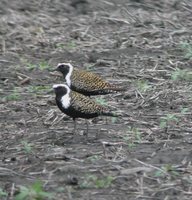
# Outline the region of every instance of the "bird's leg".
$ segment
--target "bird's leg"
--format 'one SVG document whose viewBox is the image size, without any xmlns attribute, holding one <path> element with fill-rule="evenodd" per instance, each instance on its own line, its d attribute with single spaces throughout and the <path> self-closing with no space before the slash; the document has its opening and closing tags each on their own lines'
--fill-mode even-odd
<svg viewBox="0 0 192 200">
<path fill-rule="evenodd" d="M 88 137 L 89 124 L 89 123 L 87 119 L 86 120 L 86 132 L 85 133 L 87 139 Z"/>
<path fill-rule="evenodd" d="M 74 123 L 74 126 L 73 135 L 77 134 L 76 133 L 76 125 L 77 127 L 76 123 L 76 119 L 74 117 L 73 119 Z"/>
<path fill-rule="evenodd" d="M 96 132 L 96 141 L 99 137 L 100 133 L 100 129 L 97 129 Z"/>
</svg>

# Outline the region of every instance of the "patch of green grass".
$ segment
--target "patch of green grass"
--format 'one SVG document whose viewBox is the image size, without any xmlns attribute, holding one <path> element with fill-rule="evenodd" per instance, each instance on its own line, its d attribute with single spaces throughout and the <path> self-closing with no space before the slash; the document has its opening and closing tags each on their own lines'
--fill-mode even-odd
<svg viewBox="0 0 192 200">
<path fill-rule="evenodd" d="M 189 71 L 185 69 L 182 69 L 176 68 L 176 70 L 172 72 L 171 77 L 172 80 L 174 81 L 183 80 L 188 81 L 192 81 L 192 71 Z"/>
<path fill-rule="evenodd" d="M 36 64 L 28 63 L 26 63 L 26 68 L 31 71 L 38 68 Z"/>
<path fill-rule="evenodd" d="M 96 102 L 100 104 L 100 105 L 107 106 L 108 106 L 108 104 L 106 100 L 104 98 L 100 97 L 98 98 L 96 98 Z"/>
<path fill-rule="evenodd" d="M 111 123 L 113 123 L 113 124 L 117 122 L 118 118 L 116 117 L 111 117 Z"/>
<path fill-rule="evenodd" d="M 132 129 L 132 127 L 128 127 L 128 129 L 126 133 L 126 136 L 123 137 L 123 139 L 127 144 L 129 149 L 131 149 L 135 147 L 136 145 L 136 143 L 140 143 L 142 139 L 141 138 L 141 133 L 138 129 L 133 127 Z"/>
<path fill-rule="evenodd" d="M 94 155 L 87 158 L 87 160 L 90 160 L 92 162 L 94 162 L 100 159 L 100 156 L 96 155 Z"/>
<path fill-rule="evenodd" d="M 48 62 L 45 61 L 41 61 L 38 66 L 41 71 L 46 70 L 46 69 L 49 70 L 52 68 L 48 63 Z"/>
<path fill-rule="evenodd" d="M 189 110 L 189 108 L 182 108 L 181 110 L 181 114 L 186 114 Z"/>
<path fill-rule="evenodd" d="M 3 98 L 7 101 L 16 101 L 21 99 L 21 95 L 19 93 L 17 88 L 14 88 L 14 89 L 11 94 L 8 95 Z"/>
<path fill-rule="evenodd" d="M 48 92 L 51 88 L 49 86 L 43 85 L 30 85 L 28 88 L 28 92 L 37 93 Z"/>
<path fill-rule="evenodd" d="M 92 71 L 94 67 L 94 65 L 86 65 L 85 68 L 86 71 Z"/>
<path fill-rule="evenodd" d="M 179 120 L 176 116 L 175 114 L 168 114 L 164 117 L 161 117 L 160 122 L 160 128 L 164 128 L 171 124 L 179 121 Z"/>
<path fill-rule="evenodd" d="M 152 87 L 150 86 L 148 81 L 146 80 L 137 80 L 136 82 L 136 86 L 137 88 L 141 93 L 146 92 Z"/>
<path fill-rule="evenodd" d="M 0 186 L 0 198 L 3 197 L 7 197 L 8 195 L 7 191 L 6 193 Z"/>
<path fill-rule="evenodd" d="M 67 43 L 66 42 L 65 48 L 71 50 L 75 49 L 76 47 L 76 43 L 72 40 L 70 41 Z"/>
<path fill-rule="evenodd" d="M 161 168 L 161 170 L 157 170 L 155 173 L 155 176 L 158 177 L 163 177 L 169 175 L 174 178 L 175 177 L 179 176 L 180 175 L 177 170 L 173 165 L 169 164 L 166 165 Z"/>
<path fill-rule="evenodd" d="M 65 47 L 66 46 L 62 43 L 57 43 L 56 46 L 56 48 L 60 49 L 64 49 Z"/>
<path fill-rule="evenodd" d="M 192 44 L 190 42 L 184 41 L 186 42 L 181 42 L 180 45 L 181 49 L 183 50 L 185 55 L 184 56 L 185 58 L 190 59 L 192 58 Z"/>
<path fill-rule="evenodd" d="M 41 71 L 45 70 L 49 70 L 52 69 L 52 66 L 49 65 L 47 61 L 43 60 L 44 61 L 39 62 L 39 64 L 35 64 L 30 62 L 29 60 L 22 58 L 21 60 L 21 64 L 22 62 L 24 66 L 25 64 L 25 68 L 31 71 L 37 69 L 41 70 Z"/>
<path fill-rule="evenodd" d="M 131 130 L 131 134 L 132 133 L 134 137 L 137 142 L 141 142 L 141 132 L 137 129 L 139 128 L 134 128 L 134 126 Z"/>
<path fill-rule="evenodd" d="M 31 154 L 32 152 L 32 145 L 26 141 L 23 141 L 21 142 L 22 146 L 22 150 L 27 154 Z"/>
<path fill-rule="evenodd" d="M 96 188 L 107 188 L 111 186 L 112 182 L 114 179 L 112 176 L 108 176 L 106 177 L 101 179 L 97 178 L 92 180 L 96 183 L 95 184 Z"/>
<path fill-rule="evenodd" d="M 128 127 L 127 133 L 128 133 L 133 140 L 140 142 L 141 140 L 141 133 L 138 128 L 132 127 Z"/>
<path fill-rule="evenodd" d="M 96 177 L 98 176 L 93 175 L 89 175 L 87 176 L 86 176 L 85 180 L 81 183 L 80 187 L 83 188 L 98 188 L 96 189 L 103 188 L 107 188 L 111 186 L 112 184 L 113 179 L 114 181 L 114 177 L 110 176 L 108 176 L 101 178 Z"/>
<path fill-rule="evenodd" d="M 72 41 L 68 41 L 68 42 L 64 44 L 65 43 L 57 43 L 56 46 L 57 49 L 61 49 L 62 50 L 63 49 L 72 50 L 76 48 L 76 44 L 75 41 L 71 40 Z"/>
<path fill-rule="evenodd" d="M 28 187 L 24 186 L 20 186 L 19 192 L 18 193 L 15 197 L 15 200 L 38 200 L 51 199 L 53 198 L 53 194 L 51 193 L 45 192 L 43 189 L 42 183 L 39 181 L 36 182 L 32 185 Z"/>
<path fill-rule="evenodd" d="M 52 90 L 50 86 L 40 85 L 38 86 L 29 86 L 28 89 L 29 92 L 37 94 L 40 93 L 45 93 Z"/>
<path fill-rule="evenodd" d="M 129 142 L 128 145 L 128 149 L 131 149 L 135 147 L 136 146 L 133 141 L 131 142 Z"/>
<path fill-rule="evenodd" d="M 37 65 L 33 64 L 25 58 L 21 57 L 20 56 L 20 61 L 25 67 L 27 69 L 31 71 L 37 68 Z"/>
</svg>

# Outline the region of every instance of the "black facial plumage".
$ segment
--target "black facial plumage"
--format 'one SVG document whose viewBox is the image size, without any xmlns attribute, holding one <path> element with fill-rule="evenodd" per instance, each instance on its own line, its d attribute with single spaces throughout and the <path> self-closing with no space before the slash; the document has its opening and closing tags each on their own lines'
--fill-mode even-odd
<svg viewBox="0 0 192 200">
<path fill-rule="evenodd" d="M 66 77 L 66 76 L 69 72 L 69 66 L 65 64 L 59 64 L 57 68 L 55 69 L 58 71 L 62 73 L 64 78 Z"/>
<path fill-rule="evenodd" d="M 59 87 L 55 87 L 54 90 L 57 95 L 57 96 L 55 97 L 60 98 L 67 93 L 67 89 L 66 88 L 62 86 L 57 86 Z"/>
</svg>

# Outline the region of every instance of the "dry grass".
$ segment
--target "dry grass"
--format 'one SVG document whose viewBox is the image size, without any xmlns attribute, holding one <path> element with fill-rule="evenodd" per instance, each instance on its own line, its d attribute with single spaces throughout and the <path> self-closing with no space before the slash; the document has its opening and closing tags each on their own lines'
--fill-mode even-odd
<svg viewBox="0 0 192 200">
<path fill-rule="evenodd" d="M 2 2 L 0 25 L 1 29 L 0 46 L 0 63 L 1 67 L 0 82 L 1 87 L 0 114 L 0 199 L 13 199 L 18 192 L 20 186 L 29 187 L 38 180 L 42 181 L 43 190 L 54 193 L 53 199 L 120 199 L 187 200 L 191 199 L 192 166 L 191 147 L 192 86 L 191 53 L 191 15 L 192 5 L 190 1 L 160 1 L 156 2 L 148 0 L 144 3 L 140 1 L 90 1 L 86 5 L 77 4 L 75 8 L 69 1 L 32 1 L 28 2 L 20 0 L 10 4 L 6 1 Z M 91 120 L 89 138 L 88 142 L 83 135 L 85 128 L 85 120 L 78 120 L 79 134 L 75 139 L 71 139 L 73 126 L 72 120 L 60 113 L 54 103 L 54 95 L 51 91 L 52 84 L 62 82 L 62 78 L 54 75 L 51 71 L 60 62 L 71 62 L 77 66 L 100 74 L 110 81 L 127 87 L 127 91 L 122 94 L 107 95 L 103 97 L 109 106 L 125 115 L 117 119 L 103 118 Z"/>
</svg>

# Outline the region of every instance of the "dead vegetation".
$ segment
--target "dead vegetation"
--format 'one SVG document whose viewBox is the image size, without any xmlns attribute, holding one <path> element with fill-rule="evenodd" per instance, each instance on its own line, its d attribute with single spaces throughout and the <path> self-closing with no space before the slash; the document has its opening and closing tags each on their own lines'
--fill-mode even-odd
<svg viewBox="0 0 192 200">
<path fill-rule="evenodd" d="M 192 54 L 191 31 L 191 15 L 192 5 L 189 0 L 181 1 L 174 0 L 168 1 L 134 1 L 130 0 L 112 1 L 65 1 L 55 0 L 37 1 L 33 0 L 28 2 L 20 0 L 11 3 L 3 0 L 0 12 L 0 64 L 1 68 L 0 79 L 0 128 L 0 199 L 62 199 L 122 199 L 187 200 L 191 199 L 192 167 L 192 136 L 192 112 L 192 79 L 191 60 Z M 57 76 L 51 71 L 60 62 L 71 62 L 77 66 L 100 74 L 108 80 L 127 87 L 127 92 L 95 98 L 100 102 L 128 115 L 117 118 L 99 118 L 91 121 L 88 142 L 83 134 L 86 127 L 83 120 L 78 120 L 79 133 L 74 140 L 71 139 L 73 126 L 71 119 L 62 115 L 54 104 L 54 95 L 51 88 L 53 84 L 62 82 L 62 78 Z"/>
</svg>

